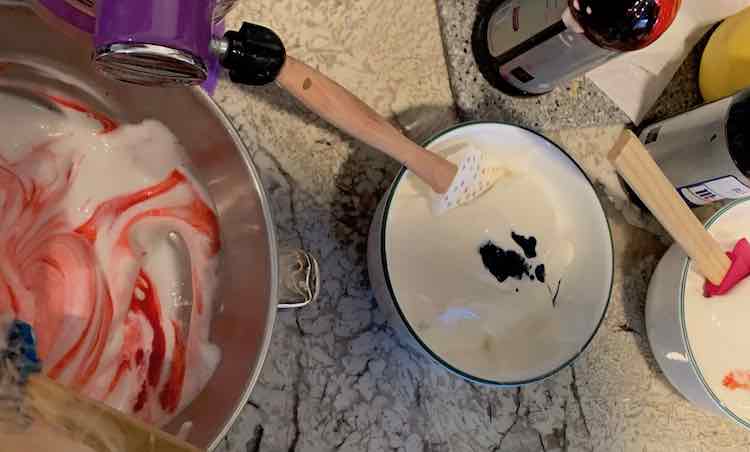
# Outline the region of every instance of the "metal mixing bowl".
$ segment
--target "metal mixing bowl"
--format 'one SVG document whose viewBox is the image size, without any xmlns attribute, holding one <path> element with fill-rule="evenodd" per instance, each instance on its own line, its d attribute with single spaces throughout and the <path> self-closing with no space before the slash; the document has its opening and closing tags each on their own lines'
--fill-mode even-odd
<svg viewBox="0 0 750 452">
<path fill-rule="evenodd" d="M 222 349 L 222 361 L 206 388 L 181 415 L 164 429 L 175 434 L 186 420 L 194 423 L 188 440 L 199 447 L 213 449 L 224 436 L 245 404 L 258 377 L 269 345 L 280 290 L 277 245 L 267 199 L 252 161 L 235 130 L 214 102 L 199 88 L 147 88 L 115 82 L 96 74 L 90 64 L 91 46 L 84 40 L 70 39 L 41 19 L 24 2 L 0 0 L 0 88 L 10 85 L 34 92 L 55 92 L 77 100 L 122 122 L 137 122 L 149 118 L 160 120 L 175 134 L 186 148 L 197 176 L 206 186 L 218 210 L 223 245 L 220 283 L 212 329 L 212 341 Z M 301 261 L 297 279 L 285 277 L 305 302 L 315 297 L 317 280 L 316 267 L 306 254 L 295 254 Z"/>
</svg>

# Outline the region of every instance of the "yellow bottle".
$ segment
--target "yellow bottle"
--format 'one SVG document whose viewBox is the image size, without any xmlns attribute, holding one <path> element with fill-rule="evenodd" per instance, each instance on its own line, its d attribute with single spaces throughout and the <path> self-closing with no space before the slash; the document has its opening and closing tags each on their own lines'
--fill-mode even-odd
<svg viewBox="0 0 750 452">
<path fill-rule="evenodd" d="M 712 101 L 732 95 L 745 88 L 750 87 L 750 7 L 725 20 L 716 30 L 710 39 L 702 57 L 699 80 L 701 93 L 706 101 Z"/>
</svg>

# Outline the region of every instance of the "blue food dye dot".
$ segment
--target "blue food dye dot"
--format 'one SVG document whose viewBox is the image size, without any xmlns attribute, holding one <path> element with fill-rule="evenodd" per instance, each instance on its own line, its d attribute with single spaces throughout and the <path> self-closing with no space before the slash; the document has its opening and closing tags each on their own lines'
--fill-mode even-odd
<svg viewBox="0 0 750 452">
<path fill-rule="evenodd" d="M 14 320 L 11 325 L 7 337 L 7 347 L 5 351 L 0 352 L 0 359 L 10 359 L 19 371 L 23 382 L 25 382 L 29 375 L 41 372 L 42 368 L 40 361 L 36 352 L 36 343 L 32 327 L 27 323 L 20 320 Z"/>
</svg>

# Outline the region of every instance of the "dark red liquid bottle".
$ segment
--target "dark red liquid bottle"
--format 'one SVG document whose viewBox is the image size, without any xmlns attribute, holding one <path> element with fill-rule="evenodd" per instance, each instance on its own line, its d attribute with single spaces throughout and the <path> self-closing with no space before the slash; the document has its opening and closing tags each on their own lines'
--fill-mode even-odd
<svg viewBox="0 0 750 452">
<path fill-rule="evenodd" d="M 568 2 L 571 13 L 583 30 L 585 34 L 592 42 L 601 47 L 622 51 L 631 51 L 640 49 L 649 45 L 661 36 L 672 23 L 681 4 L 681 0 L 608 0 L 604 2 L 600 0 L 573 0 Z"/>
<path fill-rule="evenodd" d="M 624 52 L 641 49 L 656 41 L 674 21 L 682 0 L 481 0 L 473 34 L 473 49 L 475 58 L 483 75 L 496 88 L 513 95 L 536 95 L 548 92 L 560 83 L 584 73 Z"/>
</svg>

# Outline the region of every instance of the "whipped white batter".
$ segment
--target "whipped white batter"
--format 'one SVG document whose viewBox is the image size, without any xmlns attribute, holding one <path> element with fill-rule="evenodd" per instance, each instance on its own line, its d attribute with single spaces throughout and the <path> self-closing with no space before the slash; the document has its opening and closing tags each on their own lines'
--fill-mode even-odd
<svg viewBox="0 0 750 452">
<path fill-rule="evenodd" d="M 34 326 L 45 370 L 51 377 L 107 404 L 157 424 L 164 424 L 195 398 L 212 376 L 221 356 L 218 348 L 209 341 L 213 296 L 217 279 L 219 242 L 218 223 L 208 195 L 188 171 L 186 155 L 174 136 L 162 124 L 152 121 L 113 128 L 95 114 L 76 110 L 61 100 L 59 112 L 14 94 L 0 91 L 0 178 L 0 240 L 5 246 L 0 254 L 0 314 L 10 312 Z M 184 331 L 174 309 L 188 298 L 193 304 L 190 332 Z M 184 238 L 187 251 L 167 245 L 171 230 Z M 190 254 L 192 283 L 187 285 L 183 253 Z"/>
<path fill-rule="evenodd" d="M 505 168 L 505 174 L 490 191 L 470 203 L 436 217 L 431 213 L 427 187 L 409 172 L 399 184 L 388 215 L 385 245 L 388 271 L 395 295 L 408 322 L 426 344 L 448 364 L 473 376 L 499 382 L 518 382 L 551 372 L 575 355 L 589 338 L 601 317 L 608 295 L 604 288 L 611 268 L 611 254 L 599 252 L 588 254 L 586 246 L 608 247 L 608 232 L 579 203 L 596 202 L 585 178 L 563 157 L 541 147 L 534 137 L 519 137 L 498 148 L 491 124 L 482 137 L 456 136 L 438 143 L 437 148 L 458 162 L 468 143 L 483 150 L 490 164 Z M 523 251 L 511 236 L 511 232 L 537 238 L 536 258 L 526 259 L 531 265 L 531 275 L 536 266 L 544 264 L 546 272 L 545 284 L 526 275 L 521 279 L 509 278 L 501 283 L 485 267 L 479 253 L 480 246 L 490 241 L 498 247 L 524 255 Z M 580 279 L 594 259 L 605 262 L 589 276 L 600 280 L 588 286 L 589 296 L 580 297 L 588 285 Z M 561 289 L 553 306 L 558 281 Z"/>
</svg>

